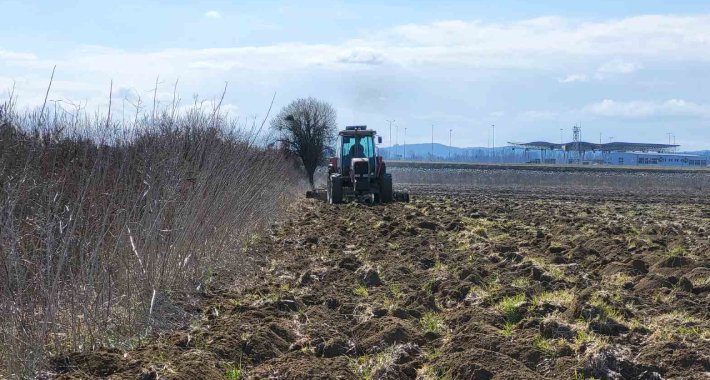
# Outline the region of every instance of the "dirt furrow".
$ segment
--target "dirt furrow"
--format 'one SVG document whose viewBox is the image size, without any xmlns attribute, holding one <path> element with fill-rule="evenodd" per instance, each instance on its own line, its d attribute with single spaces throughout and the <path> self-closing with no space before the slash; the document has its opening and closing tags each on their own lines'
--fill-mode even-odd
<svg viewBox="0 0 710 380">
<path fill-rule="evenodd" d="M 418 189 L 413 202 L 384 205 L 349 204 L 333 206 L 313 200 L 303 200 L 291 212 L 291 218 L 255 239 L 244 254 L 256 258 L 260 270 L 254 274 L 255 286 L 238 287 L 238 280 L 217 276 L 204 295 L 199 319 L 185 330 L 156 336 L 128 351 L 106 348 L 89 353 L 68 355 L 55 359 L 56 378 L 233 379 L 699 379 L 710 376 L 710 230 L 710 205 L 690 198 L 674 204 L 637 196 L 582 196 L 540 192 L 519 197 L 513 192 L 487 190 L 462 192 Z"/>
</svg>

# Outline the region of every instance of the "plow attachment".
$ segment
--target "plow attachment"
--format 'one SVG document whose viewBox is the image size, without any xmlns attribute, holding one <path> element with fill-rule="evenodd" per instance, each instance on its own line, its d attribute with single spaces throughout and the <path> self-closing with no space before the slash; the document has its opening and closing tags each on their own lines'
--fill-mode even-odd
<svg viewBox="0 0 710 380">
<path fill-rule="evenodd" d="M 323 201 L 327 201 L 327 189 L 319 189 L 306 191 L 306 198 L 317 199 Z M 404 202 L 409 203 L 410 199 L 409 193 L 405 191 L 394 191 L 392 199 L 393 202 Z M 366 195 L 358 196 L 351 196 L 350 198 L 354 199 L 367 201 L 369 198 L 371 201 L 371 193 Z"/>
</svg>

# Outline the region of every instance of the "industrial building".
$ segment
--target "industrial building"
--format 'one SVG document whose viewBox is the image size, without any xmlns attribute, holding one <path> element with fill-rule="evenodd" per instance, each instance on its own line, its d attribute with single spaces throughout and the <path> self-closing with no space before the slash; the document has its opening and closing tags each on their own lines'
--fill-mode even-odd
<svg viewBox="0 0 710 380">
<path fill-rule="evenodd" d="M 608 165 L 655 166 L 678 167 L 703 167 L 708 165 L 708 161 L 706 156 L 684 154 L 666 153 L 638 152 L 610 152 L 605 155 L 604 163 Z"/>
<path fill-rule="evenodd" d="M 680 145 L 668 144 L 642 143 L 614 142 L 599 144 L 581 141 L 575 141 L 563 144 L 558 144 L 541 141 L 526 143 L 509 143 L 513 149 L 524 149 L 526 153 L 530 151 L 540 151 L 540 159 L 531 159 L 529 163 L 556 163 L 555 159 L 545 158 L 547 151 L 564 152 L 564 162 L 570 164 L 601 164 L 610 165 L 643 166 L 688 167 L 708 167 L 708 156 L 673 153 Z M 596 159 L 587 160 L 584 154 L 589 152 L 594 153 L 599 152 L 603 158 L 597 156 Z"/>
</svg>

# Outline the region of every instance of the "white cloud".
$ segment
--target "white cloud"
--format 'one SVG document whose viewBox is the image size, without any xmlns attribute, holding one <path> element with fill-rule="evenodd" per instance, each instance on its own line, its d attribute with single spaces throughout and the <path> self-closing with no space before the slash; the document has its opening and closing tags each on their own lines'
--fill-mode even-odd
<svg viewBox="0 0 710 380">
<path fill-rule="evenodd" d="M 367 49 L 354 49 L 349 51 L 344 52 L 339 55 L 338 62 L 343 63 L 363 64 L 370 65 L 379 65 L 385 62 L 384 56 L 378 52 L 373 50 Z"/>
<path fill-rule="evenodd" d="M 559 82 L 562 83 L 585 82 L 589 81 L 588 75 L 580 74 L 572 74 L 563 79 L 558 79 Z"/>
<path fill-rule="evenodd" d="M 702 105 L 692 102 L 679 99 L 672 99 L 665 101 L 658 101 L 642 100 L 623 102 L 615 101 L 610 99 L 606 99 L 600 102 L 588 105 L 583 108 L 583 112 L 608 117 L 639 118 L 643 118 L 663 116 L 686 116 L 705 117 L 710 116 L 710 106 L 706 105 Z"/>
<path fill-rule="evenodd" d="M 640 16 L 603 22 L 579 22 L 570 19 L 546 17 L 509 23 L 494 23 L 453 21 L 424 24 L 411 24 L 395 27 L 377 37 L 392 46 L 391 55 L 405 62 L 450 62 L 479 66 L 548 68 L 552 66 L 562 66 L 579 58 L 608 60 L 609 57 L 635 57 L 639 60 L 653 57 L 671 61 L 690 59 L 710 61 L 710 16 Z M 607 69 L 624 70 L 635 70 L 641 67 L 623 63 Z"/>
<path fill-rule="evenodd" d="M 0 49 L 0 59 L 4 60 L 15 61 L 21 61 L 36 60 L 37 58 L 35 54 L 29 53 L 22 53 L 10 51 L 4 49 Z"/>
<path fill-rule="evenodd" d="M 188 67 L 190 68 L 199 69 L 220 70 L 227 71 L 240 66 L 239 62 L 230 61 L 232 62 L 226 62 L 204 61 L 197 61 L 189 64 Z"/>
<path fill-rule="evenodd" d="M 205 49 L 170 49 L 158 51 L 132 52 L 94 46 L 84 46 L 58 59 L 46 60 L 38 59 L 34 54 L 0 51 L 0 57 L 15 57 L 33 61 L 33 67 L 50 69 L 57 62 L 59 71 L 74 67 L 81 67 L 88 71 L 99 72 L 116 77 L 130 77 L 136 82 L 143 82 L 143 76 L 154 77 L 159 67 L 161 76 L 183 77 L 192 69 L 213 69 L 217 71 L 256 70 L 263 72 L 267 70 L 284 72 L 296 69 L 316 68 L 332 70 L 347 70 L 359 67 L 392 66 L 441 69 L 466 68 L 565 70 L 582 59 L 598 65 L 600 73 L 631 72 L 642 68 L 644 59 L 669 62 L 679 60 L 710 61 L 710 16 L 683 17 L 673 16 L 643 16 L 604 22 L 577 22 L 568 19 L 546 17 L 509 23 L 485 23 L 481 21 L 452 21 L 403 25 L 339 44 L 309 44 L 297 43 Z M 585 74 L 573 74 L 559 80 L 562 84 L 590 80 Z M 215 11 L 209 11 L 205 16 L 220 15 Z"/>
<path fill-rule="evenodd" d="M 617 61 L 611 61 L 613 62 L 608 62 L 603 65 L 598 69 L 598 73 L 628 74 L 634 72 L 643 68 L 643 65 L 629 62 Z"/>
<path fill-rule="evenodd" d="M 109 80 L 113 79 L 115 88 L 126 87 L 146 100 L 158 74 L 164 82 L 158 91 L 171 92 L 174 81 L 179 78 L 178 92 L 218 98 L 225 81 L 229 82 L 228 101 L 239 104 L 244 110 L 252 110 L 271 100 L 272 92 L 278 92 L 277 102 L 305 95 L 328 96 L 342 108 L 350 107 L 352 122 L 357 123 L 370 116 L 383 120 L 388 117 L 365 113 L 373 103 L 394 108 L 413 99 L 423 99 L 418 104 L 423 115 L 436 108 L 442 113 L 430 121 L 455 119 L 467 125 L 481 123 L 481 116 L 495 120 L 520 117 L 541 120 L 551 119 L 556 114 L 543 111 L 518 112 L 541 105 L 503 104 L 507 101 L 481 95 L 487 90 L 484 76 L 491 74 L 504 80 L 519 78 L 513 70 L 537 70 L 549 79 L 549 72 L 567 76 L 556 79 L 561 83 L 594 82 L 595 74 L 632 73 L 651 63 L 682 68 L 685 62 L 704 63 L 710 62 L 710 16 L 642 16 L 618 20 L 588 22 L 550 17 L 504 23 L 477 21 L 453 21 L 403 25 L 338 43 L 294 43 L 202 49 L 171 49 L 148 51 L 125 51 L 99 46 L 83 46 L 62 56 L 47 57 L 42 54 L 18 53 L 0 49 L 1 91 L 13 83 L 8 77 L 16 78 L 21 104 L 42 104 L 52 66 L 59 65 L 50 98 L 80 99 L 93 105 L 107 100 Z M 662 100 L 624 101 L 606 100 L 580 108 L 580 104 L 560 104 L 581 113 L 605 117 L 640 118 L 662 115 L 709 117 L 708 106 L 684 100 Z M 364 87 L 378 90 L 364 93 L 364 100 L 352 94 L 358 92 L 355 79 Z M 535 95 L 521 96 L 514 101 L 536 103 Z M 382 92 L 382 88 L 405 88 L 398 92 Z M 27 72 L 6 70 L 19 65 Z M 347 70 L 352 71 L 356 78 L 340 74 Z M 656 79 L 676 79 L 673 73 Z M 475 71 L 470 68 L 484 68 L 499 71 Z M 451 99 L 442 100 L 442 93 L 451 94 Z M 189 96 L 183 96 L 185 104 L 191 101 Z M 384 96 L 387 102 L 377 100 Z"/>
<path fill-rule="evenodd" d="M 115 54 L 115 55 L 119 54 L 126 53 L 126 51 L 105 46 L 87 44 L 83 44 L 78 46 L 78 48 L 73 52 L 76 54 Z"/>
<path fill-rule="evenodd" d="M 221 18 L 221 14 L 219 12 L 215 11 L 209 11 L 205 13 L 205 16 L 206 18 L 217 19 Z"/>
<path fill-rule="evenodd" d="M 615 60 L 606 63 L 600 66 L 593 77 L 596 80 L 603 80 L 610 75 L 617 74 L 629 74 L 641 69 L 643 69 L 643 64 L 634 63 Z M 558 82 L 563 83 L 586 82 L 590 80 L 589 76 L 585 74 L 572 74 L 564 78 L 558 78 Z"/>
<path fill-rule="evenodd" d="M 600 67 L 598 71 L 604 73 L 619 73 L 626 74 L 631 73 L 640 69 L 644 66 L 636 64 L 625 62 L 610 62 Z"/>
<path fill-rule="evenodd" d="M 559 116 L 558 112 L 544 111 L 539 111 L 531 110 L 533 111 L 528 111 L 521 113 L 523 114 L 518 115 L 518 119 L 524 121 L 544 121 L 557 120 Z"/>
<path fill-rule="evenodd" d="M 450 123 L 465 124 L 471 125 L 480 123 L 480 120 L 470 118 L 470 117 L 458 114 L 451 113 L 439 111 L 433 111 L 425 114 L 416 114 L 412 115 L 412 119 L 424 121 L 428 124 L 432 122 L 438 122 L 445 121 Z M 407 120 L 402 122 L 406 124 Z"/>
<path fill-rule="evenodd" d="M 240 108 L 236 105 L 232 104 L 224 104 L 220 107 L 220 111 L 231 116 L 235 117 L 239 115 Z"/>
</svg>

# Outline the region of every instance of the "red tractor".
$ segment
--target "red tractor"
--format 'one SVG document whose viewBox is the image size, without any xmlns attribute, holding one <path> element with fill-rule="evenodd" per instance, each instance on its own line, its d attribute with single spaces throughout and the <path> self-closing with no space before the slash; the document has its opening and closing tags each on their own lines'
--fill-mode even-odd
<svg viewBox="0 0 710 380">
<path fill-rule="evenodd" d="M 389 203 L 396 199 L 406 201 L 410 200 L 407 193 L 394 193 L 391 174 L 386 173 L 386 166 L 382 157 L 377 155 L 377 150 L 375 142 L 376 136 L 378 144 L 382 142 L 382 138 L 376 135 L 376 131 L 367 129 L 366 126 L 349 126 L 344 130 L 339 132 L 337 141 L 336 156 L 329 159 L 327 183 L 327 201 L 332 204 L 342 203 L 344 199 L 370 196 L 373 202 Z"/>
</svg>

